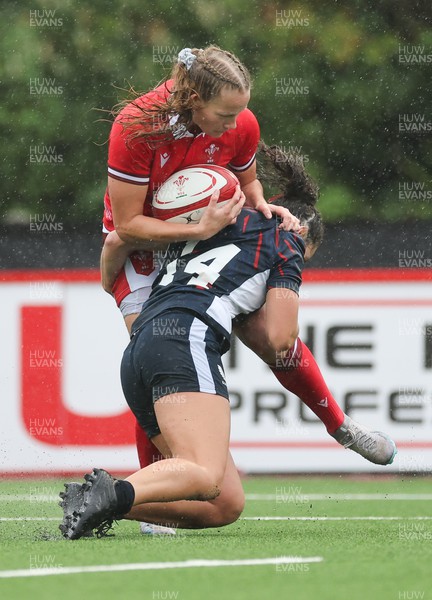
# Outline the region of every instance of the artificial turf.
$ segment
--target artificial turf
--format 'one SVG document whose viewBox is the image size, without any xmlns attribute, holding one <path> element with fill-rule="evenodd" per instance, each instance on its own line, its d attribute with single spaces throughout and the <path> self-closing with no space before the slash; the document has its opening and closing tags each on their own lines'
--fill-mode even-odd
<svg viewBox="0 0 432 600">
<path fill-rule="evenodd" d="M 400 477 L 356 479 L 343 476 L 316 478 L 249 478 L 244 481 L 247 503 L 242 519 L 227 527 L 207 530 L 179 530 L 175 538 L 141 536 L 137 523 L 122 521 L 114 528 L 115 537 L 69 541 L 62 538 L 58 526 L 62 514 L 55 497 L 62 488 L 62 482 L 51 480 L 2 481 L 0 511 L 0 598 L 5 599 L 95 599 L 204 600 L 208 599 L 255 600 L 292 598 L 297 600 L 376 600 L 423 599 L 432 598 L 432 542 L 431 479 L 408 476 Z M 38 568 L 183 561 L 199 559 L 232 561 L 256 558 L 278 558 L 287 556 L 322 557 L 322 562 L 304 563 L 182 568 L 35 576 L 3 577 L 6 571 L 21 569 L 36 572 Z M 385 494 L 383 499 L 360 499 L 357 494 Z M 248 520 L 252 517 L 292 517 L 291 520 Z M 23 517 L 57 520 L 25 521 Z M 404 494 L 404 499 L 394 500 L 392 494 Z M 354 499 L 342 499 L 343 494 L 354 495 Z M 361 516 L 364 520 L 350 520 Z"/>
</svg>

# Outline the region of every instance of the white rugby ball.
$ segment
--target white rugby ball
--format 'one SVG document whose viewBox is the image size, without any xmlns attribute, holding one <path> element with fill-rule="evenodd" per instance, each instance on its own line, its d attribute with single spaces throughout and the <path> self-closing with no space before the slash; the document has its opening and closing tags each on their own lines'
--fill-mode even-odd
<svg viewBox="0 0 432 600">
<path fill-rule="evenodd" d="M 153 216 L 162 220 L 180 223 L 198 223 L 214 191 L 218 189 L 220 193 L 218 203 L 222 204 L 232 198 L 239 181 L 233 173 L 224 167 L 215 165 L 203 164 L 184 168 L 171 175 L 161 186 L 154 195 L 152 203 Z"/>
</svg>

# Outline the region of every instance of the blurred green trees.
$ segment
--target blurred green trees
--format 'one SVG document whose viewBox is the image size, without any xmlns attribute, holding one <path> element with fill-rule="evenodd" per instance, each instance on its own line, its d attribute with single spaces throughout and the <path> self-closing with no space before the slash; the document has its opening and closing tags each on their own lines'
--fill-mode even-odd
<svg viewBox="0 0 432 600">
<path fill-rule="evenodd" d="M 264 140 L 300 152 L 322 188 L 321 208 L 327 220 L 432 218 L 431 139 L 432 8 L 431 3 L 400 0 L 337 2 L 308 1 L 210 0 L 93 0 L 89 2 L 46 0 L 29 0 L 22 2 L 2 1 L 1 62 L 2 101 L 0 109 L 2 188 L 1 221 L 11 222 L 28 219 L 30 213 L 56 213 L 64 222 L 79 224 L 100 218 L 106 178 L 106 158 L 110 116 L 107 112 L 125 95 L 124 89 L 130 86 L 145 92 L 168 74 L 179 50 L 184 46 L 201 47 L 213 42 L 234 52 L 250 69 L 255 83 L 250 106 L 259 119 Z"/>
</svg>

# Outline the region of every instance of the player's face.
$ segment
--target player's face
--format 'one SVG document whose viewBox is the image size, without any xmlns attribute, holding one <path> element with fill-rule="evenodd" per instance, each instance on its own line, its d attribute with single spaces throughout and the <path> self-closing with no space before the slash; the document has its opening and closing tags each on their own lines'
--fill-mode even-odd
<svg viewBox="0 0 432 600">
<path fill-rule="evenodd" d="M 250 92 L 242 92 L 228 88 L 223 88 L 219 96 L 206 103 L 198 101 L 196 107 L 193 111 L 193 122 L 207 135 L 214 137 L 219 137 L 228 130 L 235 129 L 237 116 L 246 108 L 250 98 Z"/>
<path fill-rule="evenodd" d="M 305 250 L 304 260 L 305 262 L 311 259 L 314 255 L 318 248 L 318 246 L 316 245 L 307 244 Z"/>
</svg>

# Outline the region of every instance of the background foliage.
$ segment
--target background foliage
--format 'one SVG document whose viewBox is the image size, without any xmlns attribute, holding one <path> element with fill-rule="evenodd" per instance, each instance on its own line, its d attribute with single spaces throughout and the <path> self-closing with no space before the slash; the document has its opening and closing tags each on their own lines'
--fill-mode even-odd
<svg viewBox="0 0 432 600">
<path fill-rule="evenodd" d="M 400 119 L 423 120 L 427 130 L 432 120 L 430 83 L 432 62 L 431 2 L 394 0 L 338 2 L 328 1 L 214 0 L 94 0 L 87 2 L 68 0 L 32 0 L 21 2 L 2 1 L 1 62 L 2 101 L 0 112 L 2 187 L 2 222 L 28 222 L 29 214 L 53 213 L 70 225 L 99 221 L 106 178 L 106 141 L 109 130 L 108 114 L 94 109 L 110 110 L 125 94 L 124 89 L 131 85 L 144 92 L 167 75 L 178 51 L 184 46 L 201 47 L 213 42 L 236 53 L 252 72 L 254 85 L 250 106 L 259 119 L 264 140 L 299 150 L 322 188 L 321 208 L 327 221 L 432 218 L 431 150 L 432 146 L 430 131 L 399 131 Z M 400 188 L 422 189 L 426 198 L 400 198 Z M 406 62 L 409 55 L 421 54 L 420 62 Z M 54 162 L 41 162 L 44 156 L 54 156 Z"/>
</svg>

